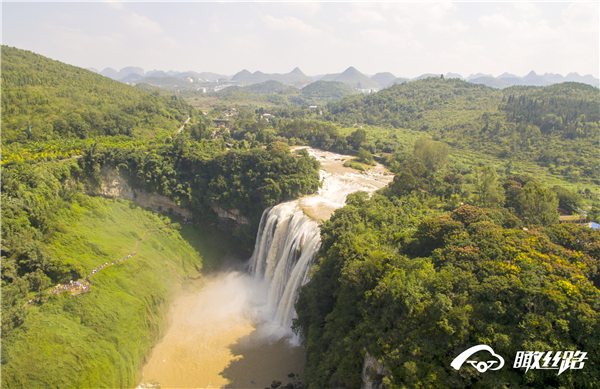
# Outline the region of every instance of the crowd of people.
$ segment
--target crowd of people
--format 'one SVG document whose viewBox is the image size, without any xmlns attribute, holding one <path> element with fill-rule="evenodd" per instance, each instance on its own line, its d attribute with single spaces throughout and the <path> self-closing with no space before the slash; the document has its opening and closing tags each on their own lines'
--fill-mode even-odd
<svg viewBox="0 0 600 389">
<path fill-rule="evenodd" d="M 64 291 L 70 291 L 72 296 L 74 296 L 91 290 L 91 286 L 89 282 L 89 277 L 103 269 L 108 266 L 114 265 L 120 263 L 136 254 L 136 251 L 132 251 L 134 252 L 121 259 L 114 261 L 110 263 L 106 263 L 96 268 L 90 273 L 85 277 L 85 282 L 75 281 L 71 280 L 68 284 L 58 284 L 47 293 L 51 294 L 60 294 Z M 30 300 L 27 304 L 31 304 L 34 300 Z"/>
<path fill-rule="evenodd" d="M 120 263 L 127 259 L 131 258 L 132 256 L 136 254 L 136 251 L 133 251 L 133 253 L 128 255 L 125 257 L 119 260 L 114 261 L 109 264 L 110 263 L 105 263 L 99 267 L 94 269 L 91 273 L 86 276 L 86 280 L 92 275 L 98 272 L 108 266 L 114 265 L 118 263 Z"/>
<path fill-rule="evenodd" d="M 59 284 L 57 285 L 47 293 L 52 294 L 59 294 L 66 290 L 70 291 L 72 296 L 89 291 L 91 287 L 88 281 L 83 283 L 79 281 L 75 281 L 71 280 L 68 284 L 63 284 L 65 285 Z"/>
</svg>

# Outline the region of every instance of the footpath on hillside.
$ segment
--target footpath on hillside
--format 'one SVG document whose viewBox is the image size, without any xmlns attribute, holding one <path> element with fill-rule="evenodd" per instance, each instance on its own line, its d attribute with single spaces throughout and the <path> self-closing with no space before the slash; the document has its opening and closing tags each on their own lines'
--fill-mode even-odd
<svg viewBox="0 0 600 389">
<path fill-rule="evenodd" d="M 90 277 L 110 266 L 116 265 L 126 260 L 131 258 L 135 255 L 140 243 L 144 241 L 148 236 L 150 234 L 154 232 L 159 232 L 166 228 L 170 228 L 170 224 L 160 229 L 147 231 L 142 238 L 137 241 L 131 253 L 123 258 L 110 262 L 105 263 L 94 269 L 87 275 L 83 278 L 75 281 L 71 280 L 68 284 L 57 284 L 46 293 L 59 295 L 66 291 L 70 292 L 71 296 L 75 296 L 91 291 Z M 39 300 L 35 298 L 30 300 L 25 304 L 27 308 L 33 303 Z"/>
</svg>

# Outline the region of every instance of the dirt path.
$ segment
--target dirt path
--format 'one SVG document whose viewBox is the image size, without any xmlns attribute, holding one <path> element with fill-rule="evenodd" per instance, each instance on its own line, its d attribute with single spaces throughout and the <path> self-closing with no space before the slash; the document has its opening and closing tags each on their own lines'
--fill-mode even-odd
<svg viewBox="0 0 600 389">
<path fill-rule="evenodd" d="M 178 134 L 182 132 L 185 126 L 185 124 L 186 124 L 190 121 L 190 117 L 189 115 L 187 119 L 184 123 L 179 129 L 177 132 Z"/>
<path fill-rule="evenodd" d="M 74 281 L 71 280 L 68 284 L 59 284 L 55 286 L 47 291 L 48 294 L 55 294 L 59 295 L 65 291 L 69 291 L 73 297 L 80 294 L 88 292 L 92 289 L 88 279 L 93 275 L 96 274 L 105 268 L 122 262 L 134 256 L 141 242 L 143 242 L 148 236 L 150 234 L 154 232 L 159 232 L 167 228 L 170 228 L 170 224 L 157 230 L 150 230 L 145 233 L 142 238 L 137 240 L 131 254 L 119 260 L 116 260 L 110 263 L 105 263 L 95 269 L 84 278 Z M 33 298 L 24 304 L 27 309 L 33 302 L 37 302 L 37 298 Z"/>
</svg>

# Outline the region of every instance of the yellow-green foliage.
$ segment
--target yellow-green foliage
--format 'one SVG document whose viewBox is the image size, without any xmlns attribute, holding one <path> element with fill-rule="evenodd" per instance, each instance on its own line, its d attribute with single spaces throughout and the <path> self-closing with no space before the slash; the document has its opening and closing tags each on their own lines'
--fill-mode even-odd
<svg viewBox="0 0 600 389">
<path fill-rule="evenodd" d="M 349 195 L 347 206 L 338 210 L 322 227 L 323 244 L 310 280 L 301 290 L 296 307 L 298 315 L 295 325 L 305 337 L 308 358 L 304 378 L 309 388 L 360 387 L 365 351 L 384 364 L 387 383 L 399 388 L 514 387 L 542 388 L 553 387 L 576 388 L 596 388 L 600 384 L 598 372 L 600 321 L 600 292 L 596 286 L 600 280 L 598 273 L 600 237 L 587 227 L 558 225 L 529 231 L 519 227 L 520 221 L 506 212 L 465 205 L 446 215 L 430 217 L 431 210 L 411 196 L 387 198 L 376 194 L 369 200 L 365 193 Z M 584 368 L 557 375 L 555 370 L 531 370 L 525 374 L 507 367 L 490 375 L 478 374 L 473 367 L 463 367 L 459 373 L 450 367 L 451 360 L 462 351 L 477 344 L 487 344 L 510 361 L 519 350 L 551 351 L 577 350 L 589 353 Z"/>
</svg>

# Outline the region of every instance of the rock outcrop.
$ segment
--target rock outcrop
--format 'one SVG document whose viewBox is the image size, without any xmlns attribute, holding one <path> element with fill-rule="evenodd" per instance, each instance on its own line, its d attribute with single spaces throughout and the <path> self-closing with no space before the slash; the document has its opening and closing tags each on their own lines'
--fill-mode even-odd
<svg viewBox="0 0 600 389">
<path fill-rule="evenodd" d="M 101 192 L 100 194 L 105 197 L 114 198 L 114 197 L 132 201 L 142 207 L 149 208 L 155 212 L 171 212 L 188 220 L 192 215 L 190 211 L 181 207 L 172 200 L 165 196 L 157 194 L 153 194 L 140 189 L 132 189 L 130 185 L 121 177 L 115 169 L 103 168 L 101 172 L 102 177 Z"/>
<path fill-rule="evenodd" d="M 382 381 L 385 376 L 390 374 L 387 368 L 375 358 L 365 351 L 365 358 L 363 366 L 362 375 L 362 382 L 361 389 L 382 389 L 383 385 Z"/>
<path fill-rule="evenodd" d="M 233 221 L 237 224 L 241 226 L 242 225 L 251 225 L 250 220 L 244 216 L 240 214 L 239 210 L 235 209 L 230 210 L 226 210 L 222 208 L 217 205 L 212 205 L 212 210 L 217 214 L 219 218 L 224 219 L 229 219 Z"/>
</svg>

